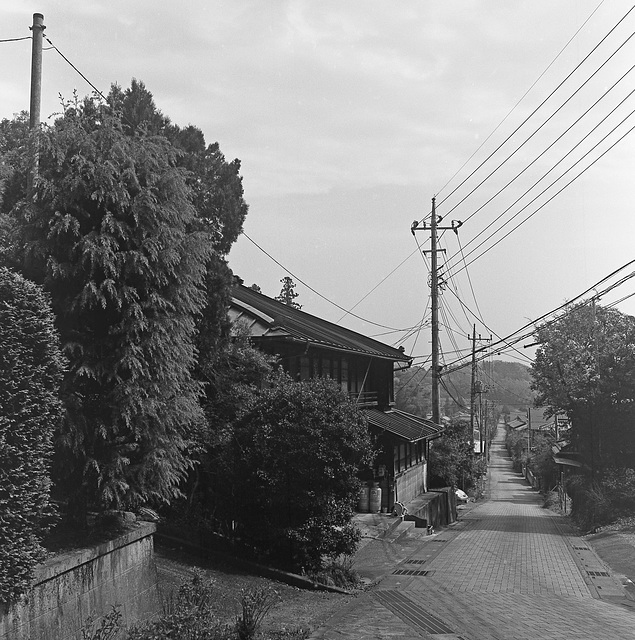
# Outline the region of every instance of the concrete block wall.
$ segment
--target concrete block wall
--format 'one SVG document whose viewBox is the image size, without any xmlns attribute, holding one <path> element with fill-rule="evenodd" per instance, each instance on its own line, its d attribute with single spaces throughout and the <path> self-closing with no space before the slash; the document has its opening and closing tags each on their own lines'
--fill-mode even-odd
<svg viewBox="0 0 635 640">
<path fill-rule="evenodd" d="M 114 605 L 120 605 L 123 624 L 127 626 L 156 616 L 159 609 L 157 575 L 154 559 L 153 535 L 156 528 L 154 524 L 140 522 L 134 529 L 111 541 L 88 548 L 57 555 L 36 568 L 34 585 L 25 600 L 10 606 L 0 605 L 0 640 L 81 640 L 80 630 L 91 616 L 98 619 L 108 613 Z"/>
</svg>

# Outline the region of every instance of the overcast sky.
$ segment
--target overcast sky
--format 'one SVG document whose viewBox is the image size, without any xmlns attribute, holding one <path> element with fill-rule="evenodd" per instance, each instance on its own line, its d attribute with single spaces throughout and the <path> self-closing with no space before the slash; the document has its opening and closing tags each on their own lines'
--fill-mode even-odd
<svg viewBox="0 0 635 640">
<path fill-rule="evenodd" d="M 242 236 L 229 255 L 230 267 L 249 285 L 256 282 L 268 296 L 278 295 L 286 270 L 294 276 L 303 310 L 338 323 L 347 309 L 373 323 L 348 315 L 341 324 L 391 344 L 401 344 L 422 363 L 430 352 L 429 328 L 413 332 L 395 331 L 417 326 L 429 311 L 428 268 L 418 247 L 429 248 L 429 233 L 410 234 L 411 222 L 428 216 L 434 195 L 445 226 L 453 220 L 465 221 L 457 236 L 449 231 L 440 239 L 451 278 L 443 295 L 442 344 L 448 364 L 456 358 L 453 350 L 470 348 L 467 336 L 475 322 L 479 334 L 505 336 L 568 300 L 634 258 L 635 133 L 627 136 L 561 193 L 539 208 L 635 124 L 635 116 L 601 141 L 635 106 L 635 70 L 602 97 L 635 61 L 635 38 L 611 55 L 635 30 L 634 10 L 548 101 L 505 142 L 631 8 L 623 0 L 532 0 L 528 1 L 412 0 L 198 0 L 186 1 L 4 0 L 0 5 L 0 39 L 28 37 L 33 12 L 44 13 L 47 38 L 104 94 L 115 81 L 126 88 L 133 77 L 144 81 L 160 109 L 177 124 L 200 126 L 209 142 L 218 141 L 227 159 L 240 158 L 246 199 L 250 207 L 244 232 L 280 265 Z M 30 41 L 0 43 L 0 118 L 29 108 Z M 92 88 L 52 49 L 43 52 L 42 119 L 59 110 L 58 95 L 89 94 Z M 635 291 L 635 278 L 606 295 L 602 302 L 611 303 Z M 538 194 L 599 142 L 599 146 L 542 196 Z M 635 315 L 635 296 L 617 307 Z M 569 127 L 599 98 L 603 99 L 568 132 Z M 515 215 L 514 220 L 488 241 L 489 235 Z M 584 86 L 551 118 L 547 120 L 584 82 Z"/>
</svg>

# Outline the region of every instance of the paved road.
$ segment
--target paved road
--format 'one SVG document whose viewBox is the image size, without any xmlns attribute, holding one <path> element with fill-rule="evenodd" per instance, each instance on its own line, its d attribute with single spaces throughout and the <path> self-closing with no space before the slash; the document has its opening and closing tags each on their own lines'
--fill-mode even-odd
<svg viewBox="0 0 635 640">
<path fill-rule="evenodd" d="M 387 545 L 370 544 L 361 555 L 359 571 L 372 575 L 385 574 L 377 586 L 363 595 L 311 637 L 318 639 L 392 639 L 537 640 L 635 639 L 635 608 L 620 581 L 584 541 L 569 528 L 565 519 L 542 508 L 540 497 L 514 472 L 502 443 L 504 434 L 500 432 L 492 448 L 489 499 L 471 510 L 458 524 L 435 535 L 412 540 L 404 547 L 395 546 L 392 554 Z"/>
</svg>

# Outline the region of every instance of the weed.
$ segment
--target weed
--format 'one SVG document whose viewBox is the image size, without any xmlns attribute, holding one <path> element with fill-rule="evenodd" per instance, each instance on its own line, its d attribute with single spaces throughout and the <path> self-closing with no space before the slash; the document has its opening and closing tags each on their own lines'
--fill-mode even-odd
<svg viewBox="0 0 635 640">
<path fill-rule="evenodd" d="M 121 628 L 121 621 L 122 615 L 120 609 L 121 605 L 113 605 L 111 611 L 101 619 L 99 626 L 95 626 L 95 617 L 89 616 L 85 625 L 81 628 L 82 640 L 111 640 L 116 638 Z"/>
<path fill-rule="evenodd" d="M 239 640 L 253 640 L 264 618 L 270 610 L 280 599 L 278 593 L 270 587 L 258 587 L 247 590 L 242 590 L 240 602 L 242 613 L 237 616 L 235 628 Z"/>
</svg>

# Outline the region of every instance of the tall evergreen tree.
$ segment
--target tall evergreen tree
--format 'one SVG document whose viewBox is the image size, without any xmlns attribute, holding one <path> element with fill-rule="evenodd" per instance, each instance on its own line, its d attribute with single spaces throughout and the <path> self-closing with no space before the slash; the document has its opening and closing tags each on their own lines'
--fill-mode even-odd
<svg viewBox="0 0 635 640">
<path fill-rule="evenodd" d="M 297 309 L 301 309 L 303 306 L 294 301 L 300 295 L 295 290 L 295 284 L 292 278 L 288 276 L 286 276 L 279 281 L 283 284 L 280 294 L 275 299 Z"/>
<path fill-rule="evenodd" d="M 88 100 L 67 107 L 63 117 L 42 132 L 39 181 L 34 207 L 21 206 L 25 273 L 50 291 L 65 354 L 71 363 L 63 384 L 67 414 L 57 441 L 58 485 L 79 514 L 89 507 L 125 509 L 149 501 L 167 501 L 178 493 L 178 485 L 189 465 L 187 451 L 192 431 L 203 418 L 199 403 L 201 388 L 191 375 L 195 362 L 195 323 L 205 304 L 204 276 L 213 252 L 211 235 L 196 225 L 196 213 L 184 170 L 177 167 L 177 154 L 165 137 L 126 133 L 120 115 L 107 106 Z"/>
</svg>

